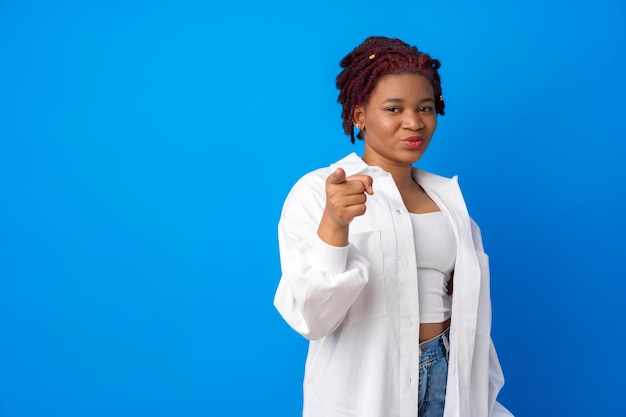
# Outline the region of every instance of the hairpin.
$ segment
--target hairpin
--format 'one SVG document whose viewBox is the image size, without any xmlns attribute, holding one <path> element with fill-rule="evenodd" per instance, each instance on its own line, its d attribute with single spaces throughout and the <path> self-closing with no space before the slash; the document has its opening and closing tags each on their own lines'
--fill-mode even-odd
<svg viewBox="0 0 626 417">
<path fill-rule="evenodd" d="M 369 57 L 370 60 L 373 60 L 375 58 L 375 54 L 371 54 Z"/>
</svg>

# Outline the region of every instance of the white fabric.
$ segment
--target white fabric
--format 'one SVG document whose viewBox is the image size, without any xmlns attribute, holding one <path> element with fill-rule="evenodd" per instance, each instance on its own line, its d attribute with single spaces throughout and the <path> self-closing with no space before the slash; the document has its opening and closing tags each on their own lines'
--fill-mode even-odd
<svg viewBox="0 0 626 417">
<path fill-rule="evenodd" d="M 274 303 L 283 318 L 298 332 L 310 340 L 305 370 L 303 417 L 417 417 L 419 349 L 419 303 L 414 243 L 410 218 L 391 175 L 376 167 L 369 167 L 354 153 L 335 164 L 307 174 L 297 182 L 286 199 L 279 224 L 279 247 L 283 274 L 277 288 Z M 450 352 L 445 417 L 462 417 L 511 416 L 509 412 L 495 401 L 504 380 L 490 336 L 491 318 L 488 259 L 483 250 L 479 229 L 469 217 L 456 178 L 448 179 L 415 169 L 414 177 L 441 209 L 451 216 L 457 244 L 450 336 Z M 366 213 L 350 223 L 350 244 L 344 248 L 331 247 L 318 239 L 317 230 L 325 203 L 325 179 L 336 167 L 342 167 L 348 175 L 360 173 L 373 176 L 374 196 L 368 196 Z"/>
<path fill-rule="evenodd" d="M 454 231 L 448 214 L 443 211 L 420 214 L 409 213 L 413 228 L 416 257 L 418 284 L 419 306 L 420 323 L 442 323 L 451 317 L 451 297 L 448 293 L 448 282 L 453 269 L 456 255 L 456 245 Z"/>
</svg>

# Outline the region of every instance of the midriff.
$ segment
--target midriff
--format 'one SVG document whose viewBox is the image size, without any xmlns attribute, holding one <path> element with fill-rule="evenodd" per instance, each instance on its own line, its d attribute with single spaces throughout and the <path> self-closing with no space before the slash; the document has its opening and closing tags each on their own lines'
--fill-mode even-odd
<svg viewBox="0 0 626 417">
<path fill-rule="evenodd" d="M 421 343 L 425 341 L 429 340 L 439 335 L 445 331 L 450 326 L 451 318 L 441 323 L 420 323 L 419 342 Z"/>
</svg>

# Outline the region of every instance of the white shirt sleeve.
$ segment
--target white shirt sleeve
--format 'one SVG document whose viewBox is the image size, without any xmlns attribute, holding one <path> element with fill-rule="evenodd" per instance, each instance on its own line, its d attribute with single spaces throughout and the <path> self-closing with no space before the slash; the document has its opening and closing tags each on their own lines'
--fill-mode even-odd
<svg viewBox="0 0 626 417">
<path fill-rule="evenodd" d="M 368 262 L 351 243 L 344 247 L 331 246 L 320 239 L 317 232 L 325 203 L 325 177 L 318 171 L 302 178 L 293 188 L 286 199 L 279 223 L 279 250 L 281 262 L 282 274 L 274 300 L 274 305 L 288 324 L 307 339 L 318 339 L 331 333 L 341 324 L 348 311 L 368 281 Z"/>
</svg>

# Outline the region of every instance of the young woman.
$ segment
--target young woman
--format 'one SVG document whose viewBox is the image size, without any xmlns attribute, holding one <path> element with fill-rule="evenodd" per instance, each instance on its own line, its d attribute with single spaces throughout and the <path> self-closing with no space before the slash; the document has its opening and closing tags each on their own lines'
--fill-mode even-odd
<svg viewBox="0 0 626 417">
<path fill-rule="evenodd" d="M 382 37 L 369 37 L 340 62 L 343 69 L 337 78 L 345 134 L 365 140 L 362 158 L 353 153 L 328 167 L 319 169 L 302 177 L 288 194 L 279 223 L 279 240 L 282 274 L 274 304 L 291 327 L 311 341 L 304 374 L 304 417 L 436 417 L 480 417 L 512 415 L 495 400 L 504 380 L 490 336 L 491 318 L 488 259 L 483 249 L 479 228 L 469 216 L 456 177 L 449 179 L 413 167 L 426 150 L 437 127 L 437 114 L 444 115 L 444 104 L 438 71 L 440 62 L 400 40 Z"/>
</svg>

